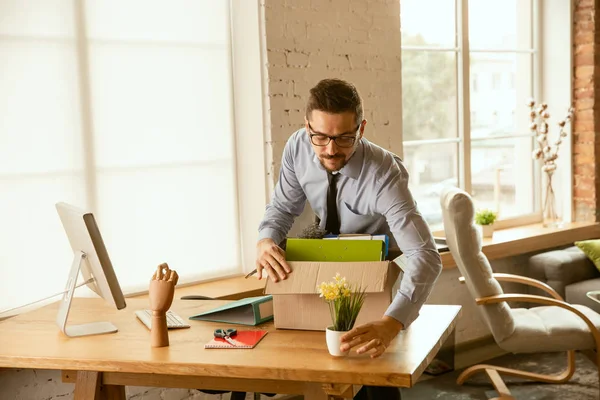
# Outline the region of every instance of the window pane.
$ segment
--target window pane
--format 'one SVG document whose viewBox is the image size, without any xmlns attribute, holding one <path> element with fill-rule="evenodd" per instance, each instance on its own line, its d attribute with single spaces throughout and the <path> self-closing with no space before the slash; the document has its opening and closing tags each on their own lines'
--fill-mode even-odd
<svg viewBox="0 0 600 400">
<path fill-rule="evenodd" d="M 143 1 L 51 0 L 0 0 L 0 194 L 0 266 L 5 276 L 0 282 L 0 311 L 63 291 L 74 256 L 54 205 L 61 200 L 94 212 L 123 289 L 147 290 L 153 269 L 164 261 L 180 274 L 180 283 L 229 275 L 240 271 L 240 250 L 235 172 L 229 2 L 206 0 Z M 75 6 L 82 3 L 85 16 L 81 31 L 87 33 L 87 52 L 83 54 L 75 39 Z M 83 112 L 90 106 L 92 132 L 87 131 Z M 25 291 L 13 282 L 26 282 L 29 286 Z"/>
<path fill-rule="evenodd" d="M 531 0 L 504 0 L 500 1 L 480 0 L 469 0 L 469 41 L 471 49 L 530 49 L 532 45 L 532 7 Z"/>
<path fill-rule="evenodd" d="M 167 1 L 145 0 L 87 0 L 85 4 L 86 12 L 86 21 L 88 25 L 88 37 L 92 39 L 129 41 L 153 41 L 187 43 L 212 43 L 226 45 L 229 40 L 229 25 L 227 21 L 229 17 L 229 1 L 221 0 L 171 0 Z"/>
<path fill-rule="evenodd" d="M 418 208 L 432 229 L 440 229 L 442 222 L 442 217 L 440 203 L 440 196 L 443 188 L 447 186 L 457 186 L 458 178 L 458 148 L 456 143 L 445 143 L 443 144 L 408 146 L 404 147 L 404 161 L 410 177 L 409 184 L 410 189 L 417 202 Z"/>
<path fill-rule="evenodd" d="M 5 39 L 0 40 L 0 174 L 32 174 L 62 171 L 71 171 L 82 168 L 83 162 L 81 153 L 80 124 L 76 59 L 74 45 L 59 42 L 51 43 Z"/>
<path fill-rule="evenodd" d="M 226 50 L 194 48 L 164 45 L 144 46 L 105 43 L 91 45 L 90 52 L 96 157 L 99 166 L 131 166 L 152 164 L 188 162 L 204 160 L 233 159 L 232 92 L 230 88 L 229 57 Z"/>
<path fill-rule="evenodd" d="M 239 271 L 239 243 L 237 224 L 237 203 L 235 193 L 233 164 L 223 163 L 212 166 L 189 166 L 166 168 L 98 171 L 98 216 L 100 228 L 119 280 L 125 291 L 137 288 L 147 289 L 147 283 L 142 277 L 149 273 L 162 262 L 166 262 L 188 280 L 201 278 L 206 279 Z"/>
<path fill-rule="evenodd" d="M 404 50 L 402 53 L 403 141 L 457 137 L 457 104 L 456 81 L 456 56 L 454 52 L 435 52 L 412 50 Z"/>
<path fill-rule="evenodd" d="M 534 213 L 534 191 L 535 187 L 534 180 L 533 161 L 531 155 L 533 148 L 533 140 L 530 136 L 520 138 L 494 139 L 472 141 L 471 148 L 472 180 L 472 188 L 471 193 L 475 201 L 477 208 L 489 208 L 498 212 L 500 220 L 501 219 Z"/>
<path fill-rule="evenodd" d="M 402 45 L 448 47 L 456 47 L 455 33 L 456 9 L 454 0 L 401 0 L 400 5 L 401 9 L 400 13 L 401 21 Z"/>
<path fill-rule="evenodd" d="M 74 38 L 74 14 L 72 10 L 74 0 L 0 0 L 0 35 L 41 37 L 46 38 Z M 4 62 L 5 58 L 0 58 Z"/>
<path fill-rule="evenodd" d="M 529 126 L 527 102 L 533 96 L 532 58 L 532 54 L 500 53 L 479 52 L 471 54 L 470 76 L 471 74 L 471 134 L 473 138 L 489 137 L 494 135 L 529 132 Z"/>
</svg>

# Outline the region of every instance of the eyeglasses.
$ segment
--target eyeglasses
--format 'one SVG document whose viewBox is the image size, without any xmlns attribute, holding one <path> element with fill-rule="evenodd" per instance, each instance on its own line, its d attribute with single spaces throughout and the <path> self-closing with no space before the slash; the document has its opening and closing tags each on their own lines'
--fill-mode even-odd
<svg viewBox="0 0 600 400">
<path fill-rule="evenodd" d="M 312 143 L 316 146 L 326 146 L 333 140 L 337 146 L 344 148 L 348 148 L 353 146 L 356 141 L 359 132 L 358 131 L 361 125 L 360 123 L 356 129 L 356 136 L 347 136 L 347 134 L 343 134 L 339 136 L 334 137 L 328 136 L 324 134 L 318 133 L 312 133 L 312 128 L 308 122 L 310 134 L 310 139 Z"/>
</svg>

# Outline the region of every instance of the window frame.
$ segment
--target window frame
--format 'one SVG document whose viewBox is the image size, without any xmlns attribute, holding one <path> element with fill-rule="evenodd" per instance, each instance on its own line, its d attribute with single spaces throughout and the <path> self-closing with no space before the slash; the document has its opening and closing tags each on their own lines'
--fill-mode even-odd
<svg viewBox="0 0 600 400">
<path fill-rule="evenodd" d="M 539 0 L 532 0 L 530 4 L 533 22 L 531 29 L 531 48 L 526 50 L 512 49 L 471 49 L 469 42 L 469 31 L 468 0 L 455 0 L 455 34 L 457 39 L 456 47 L 430 46 L 401 46 L 401 51 L 430 51 L 453 52 L 456 58 L 457 118 L 458 137 L 450 138 L 402 141 L 401 152 L 403 157 L 405 147 L 451 143 L 456 143 L 458 150 L 458 179 L 460 188 L 470 193 L 472 187 L 471 154 L 471 144 L 475 141 L 486 140 L 487 138 L 471 139 L 470 84 L 471 86 L 470 57 L 475 52 L 483 51 L 493 53 L 532 54 L 531 60 L 532 86 L 531 91 L 536 99 L 540 99 L 542 95 L 543 74 L 547 69 L 542 70 L 543 59 L 542 38 L 542 27 L 550 25 L 550 21 L 542 21 L 542 17 L 548 19 L 553 16 L 544 10 Z M 514 217 L 499 219 L 495 224 L 496 229 L 501 229 L 541 222 L 542 218 L 542 190 L 540 169 L 532 164 L 534 188 L 533 193 L 534 211 Z M 530 137 L 533 144 L 534 136 L 531 132 L 526 133 L 516 131 L 496 138 L 511 138 Z"/>
</svg>

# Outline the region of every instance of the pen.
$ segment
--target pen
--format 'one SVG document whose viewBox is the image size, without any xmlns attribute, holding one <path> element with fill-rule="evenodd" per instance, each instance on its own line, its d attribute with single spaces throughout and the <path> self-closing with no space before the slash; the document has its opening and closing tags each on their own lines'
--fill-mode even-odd
<svg viewBox="0 0 600 400">
<path fill-rule="evenodd" d="M 245 280 L 246 279 L 253 275 L 257 272 L 257 269 L 255 269 L 249 273 L 245 276 Z"/>
</svg>

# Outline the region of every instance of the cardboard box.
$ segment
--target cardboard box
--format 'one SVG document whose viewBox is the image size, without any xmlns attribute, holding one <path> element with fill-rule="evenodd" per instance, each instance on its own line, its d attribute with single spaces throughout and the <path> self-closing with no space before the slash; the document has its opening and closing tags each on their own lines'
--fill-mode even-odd
<svg viewBox="0 0 600 400">
<path fill-rule="evenodd" d="M 367 290 L 365 300 L 356 322 L 356 326 L 379 319 L 384 315 L 394 296 L 393 288 L 401 272 L 400 266 L 393 261 L 357 262 L 318 262 L 297 261 L 288 263 L 293 270 L 287 279 L 274 282 L 268 278 L 264 293 L 273 295 L 274 319 L 275 327 L 279 329 L 291 329 L 324 331 L 327 327 L 333 325 L 328 305 L 324 299 L 319 296 L 318 287 L 319 283 L 332 281 L 337 273 L 346 278 L 347 282 L 352 285 L 357 283 Z"/>
</svg>

